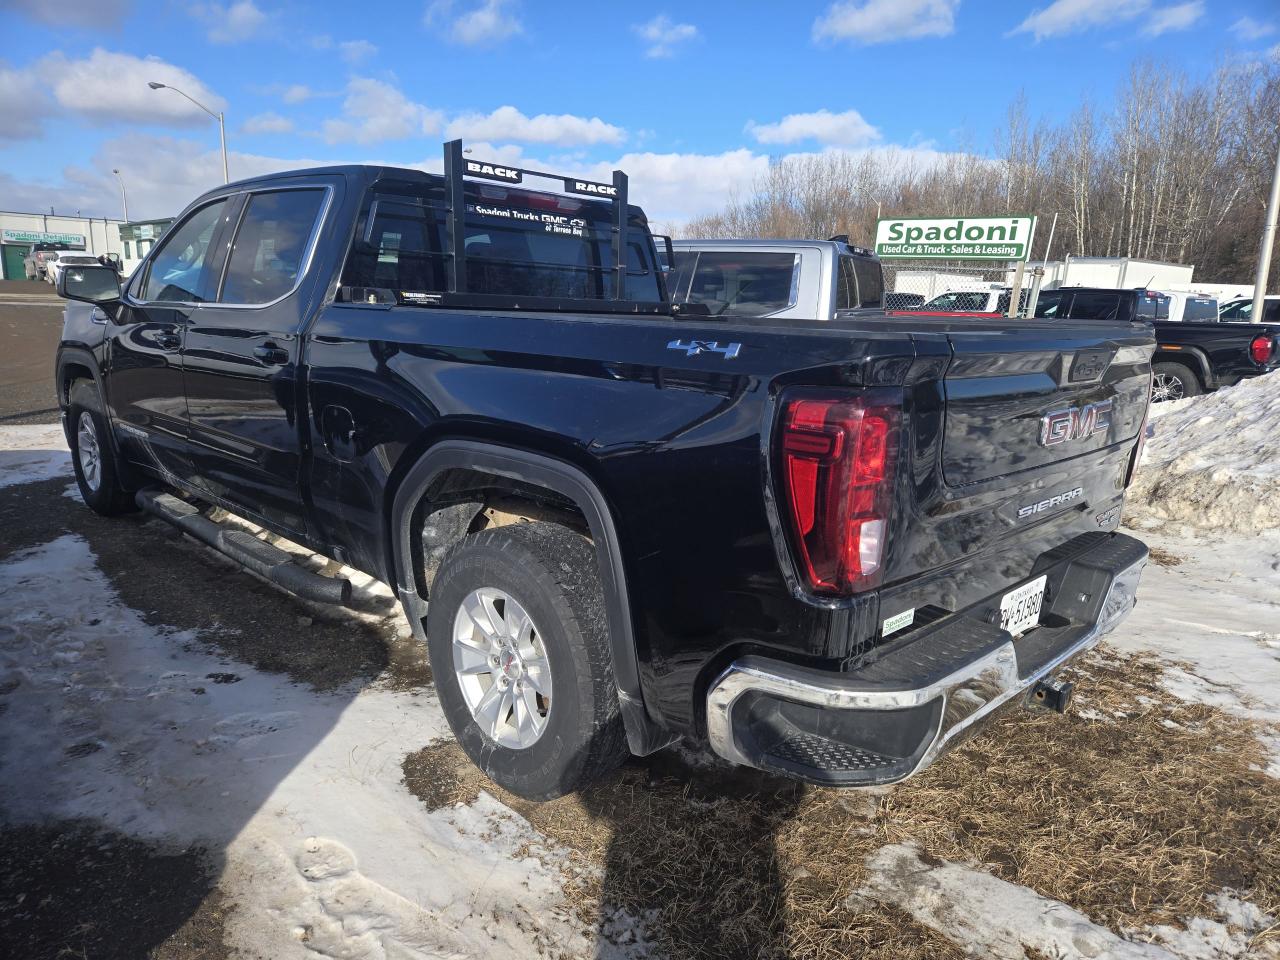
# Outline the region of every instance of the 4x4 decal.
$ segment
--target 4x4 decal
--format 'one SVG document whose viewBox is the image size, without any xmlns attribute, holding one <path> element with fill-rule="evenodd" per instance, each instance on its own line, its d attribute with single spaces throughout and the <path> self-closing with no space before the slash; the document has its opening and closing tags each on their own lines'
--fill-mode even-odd
<svg viewBox="0 0 1280 960">
<path fill-rule="evenodd" d="M 741 350 L 741 343 L 730 343 L 722 346 L 716 341 L 692 340 L 687 343 L 678 339 L 668 342 L 667 349 L 673 350 L 683 350 L 689 358 L 705 352 L 721 353 L 725 360 L 736 358 Z"/>
</svg>

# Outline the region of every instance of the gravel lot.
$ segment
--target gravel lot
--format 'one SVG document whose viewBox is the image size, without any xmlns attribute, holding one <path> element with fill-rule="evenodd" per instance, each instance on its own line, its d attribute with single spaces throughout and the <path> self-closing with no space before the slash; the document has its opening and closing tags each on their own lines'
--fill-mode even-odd
<svg viewBox="0 0 1280 960">
<path fill-rule="evenodd" d="M 1119 633 L 1076 671 L 1079 707 L 1067 718 L 1015 711 L 906 786 L 868 794 L 817 790 L 720 765 L 679 748 L 633 763 L 586 794 L 536 806 L 499 793 L 461 757 L 439 715 L 426 662 L 395 614 L 324 612 L 283 595 L 154 520 L 96 518 L 76 498 L 58 430 L 12 424 L 56 421 L 49 372 L 59 323 L 56 305 L 7 303 L 18 294 L 0 284 L 0 398 L 0 737 L 0 939 L 9 955 L 34 958 L 419 957 L 1005 957 L 1280 958 L 1280 739 L 1280 539 L 1209 540 L 1192 530 L 1161 529 L 1138 609 Z"/>
</svg>

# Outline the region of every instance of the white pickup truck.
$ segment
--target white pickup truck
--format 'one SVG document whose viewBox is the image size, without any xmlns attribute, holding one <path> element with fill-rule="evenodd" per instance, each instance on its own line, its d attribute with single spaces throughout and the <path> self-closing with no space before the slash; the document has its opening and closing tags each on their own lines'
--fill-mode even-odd
<svg viewBox="0 0 1280 960">
<path fill-rule="evenodd" d="M 674 304 L 703 304 L 713 316 L 766 317 L 781 319 L 834 319 L 836 312 L 884 310 L 884 277 L 879 259 L 869 250 L 849 244 L 844 237 L 827 240 L 743 240 L 693 239 L 673 241 L 674 258 L 668 274 L 668 288 Z"/>
</svg>

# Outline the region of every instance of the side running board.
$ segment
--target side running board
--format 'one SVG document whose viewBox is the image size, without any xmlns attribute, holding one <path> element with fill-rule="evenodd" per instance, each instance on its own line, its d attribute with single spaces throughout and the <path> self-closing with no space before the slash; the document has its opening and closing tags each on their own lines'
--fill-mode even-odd
<svg viewBox="0 0 1280 960">
<path fill-rule="evenodd" d="M 225 528 L 203 516 L 194 506 L 170 494 L 154 488 L 147 488 L 138 492 L 135 499 L 141 509 L 159 518 L 292 593 L 313 602 L 347 605 L 351 601 L 351 582 L 345 578 L 331 578 L 309 571 L 295 563 L 292 555 L 255 537 L 246 531 Z"/>
</svg>

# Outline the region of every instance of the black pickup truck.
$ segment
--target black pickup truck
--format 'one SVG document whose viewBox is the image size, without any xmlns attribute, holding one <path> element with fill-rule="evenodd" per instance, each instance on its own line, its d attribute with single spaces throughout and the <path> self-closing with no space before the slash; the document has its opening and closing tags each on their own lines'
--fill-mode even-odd
<svg viewBox="0 0 1280 960">
<path fill-rule="evenodd" d="M 1064 704 L 1068 692 L 1053 675 L 1129 613 L 1148 551 L 1116 528 L 1146 417 L 1153 346 L 1149 326 L 1126 322 L 967 322 L 870 314 L 782 324 L 671 305 L 644 214 L 628 202 L 624 174 L 605 185 L 562 177 L 563 193 L 529 191 L 523 181 L 550 175 L 469 159 L 457 141 L 445 146 L 446 174 L 356 165 L 275 174 L 216 188 L 188 208 L 122 289 L 110 268 L 69 268 L 59 286 L 70 303 L 56 365 L 59 395 L 81 495 L 102 515 L 143 507 L 305 597 L 342 601 L 350 586 L 302 568 L 243 530 L 220 529 L 205 513 L 214 505 L 393 585 L 431 663 L 441 704 L 463 748 L 494 781 L 525 797 L 546 798 L 576 789 L 632 754 L 646 754 L 681 737 L 709 744 L 722 758 L 817 782 L 857 787 L 899 781 L 931 762 L 1004 703 Z"/>
<path fill-rule="evenodd" d="M 1154 402 L 1184 399 L 1280 369 L 1280 325 L 1209 321 L 1168 321 L 1168 296 L 1155 290 L 1068 287 L 1040 292 L 1035 316 L 1058 319 L 1136 318 L 1153 324 L 1157 343 L 1154 365 L 1152 397 Z"/>
</svg>

